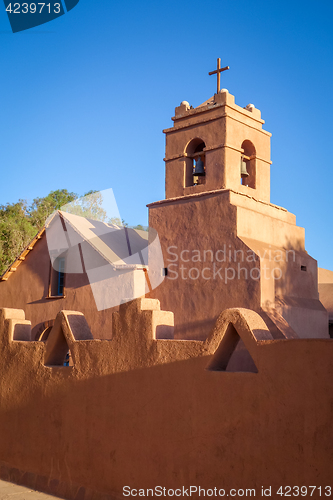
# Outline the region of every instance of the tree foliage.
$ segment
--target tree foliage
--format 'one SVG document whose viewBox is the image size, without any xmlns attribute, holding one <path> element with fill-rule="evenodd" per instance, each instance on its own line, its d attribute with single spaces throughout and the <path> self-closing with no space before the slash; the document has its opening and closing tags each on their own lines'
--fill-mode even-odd
<svg viewBox="0 0 333 500">
<path fill-rule="evenodd" d="M 103 197 L 100 191 L 89 191 L 81 198 L 76 199 L 65 207 L 63 207 L 64 211 L 90 219 L 97 220 L 105 222 L 107 221 L 107 214 L 106 210 L 102 207 L 103 201 Z"/>
<path fill-rule="evenodd" d="M 51 213 L 77 198 L 76 194 L 64 189 L 50 192 L 45 198 L 35 198 L 29 207 L 27 200 L 20 200 L 16 203 L 3 205 L 0 205 L 0 276 L 28 244 L 43 226 L 47 218 Z"/>
<path fill-rule="evenodd" d="M 35 198 L 32 203 L 28 210 L 29 218 L 33 226 L 39 230 L 42 228 L 48 216 L 65 205 L 77 199 L 78 197 L 75 193 L 69 192 L 65 189 L 61 190 L 52 191 L 44 198 Z"/>
<path fill-rule="evenodd" d="M 121 219 L 117 217 L 110 217 L 108 221 L 109 224 L 113 224 L 119 226 L 128 227 L 128 223 L 123 220 L 125 219 Z"/>
</svg>

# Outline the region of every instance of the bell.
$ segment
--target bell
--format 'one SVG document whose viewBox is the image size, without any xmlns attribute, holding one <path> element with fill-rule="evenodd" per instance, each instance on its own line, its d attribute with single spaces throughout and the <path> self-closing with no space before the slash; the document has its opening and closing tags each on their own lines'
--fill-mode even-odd
<svg viewBox="0 0 333 500">
<path fill-rule="evenodd" d="M 193 175 L 196 176 L 205 176 L 205 173 L 204 164 L 200 157 L 196 160 L 196 163 L 193 171 Z"/>
<path fill-rule="evenodd" d="M 241 165 L 240 163 L 241 176 L 242 178 L 245 177 L 249 176 L 249 173 L 247 171 L 246 163 L 243 158 L 242 156 L 241 158 Z"/>
</svg>

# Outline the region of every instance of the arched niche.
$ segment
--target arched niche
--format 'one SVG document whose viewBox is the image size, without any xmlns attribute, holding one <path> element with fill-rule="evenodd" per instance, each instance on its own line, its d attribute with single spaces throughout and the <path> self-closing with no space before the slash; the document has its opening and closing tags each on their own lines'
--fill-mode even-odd
<svg viewBox="0 0 333 500">
<path fill-rule="evenodd" d="M 206 146 L 204 141 L 200 138 L 195 138 L 188 143 L 185 150 L 186 155 L 185 166 L 185 187 L 201 184 L 205 184 L 206 166 L 206 159 L 204 150 Z M 201 175 L 195 175 L 195 168 L 198 161 L 202 162 L 201 167 L 202 172 Z"/>
<path fill-rule="evenodd" d="M 255 189 L 256 187 L 256 151 L 255 147 L 252 142 L 248 140 L 244 140 L 241 146 L 243 152 L 241 156 L 241 184 L 248 187 Z"/>
</svg>

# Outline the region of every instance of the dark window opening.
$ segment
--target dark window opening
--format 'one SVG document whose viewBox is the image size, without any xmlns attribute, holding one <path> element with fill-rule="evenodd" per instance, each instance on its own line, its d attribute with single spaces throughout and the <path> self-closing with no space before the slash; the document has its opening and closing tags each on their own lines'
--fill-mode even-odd
<svg viewBox="0 0 333 500">
<path fill-rule="evenodd" d="M 63 295 L 64 288 L 65 268 L 65 260 L 64 258 L 60 258 L 59 260 L 58 277 L 58 281 L 57 294 L 58 296 Z"/>
<path fill-rule="evenodd" d="M 301 267 L 301 271 L 307 271 L 307 267 L 303 265 Z"/>
<path fill-rule="evenodd" d="M 63 364 L 63 366 L 68 367 L 74 366 L 72 358 L 71 353 L 72 352 L 68 351 L 65 357 Z"/>
<path fill-rule="evenodd" d="M 45 366 L 53 366 L 70 367 L 74 366 L 71 353 L 66 339 L 63 332 L 61 328 L 57 328 L 57 329 L 51 332 L 49 337 L 45 345 L 45 355 L 44 362 Z"/>
<path fill-rule="evenodd" d="M 51 266 L 50 274 L 49 293 L 49 297 L 59 297 L 64 296 L 65 280 L 65 257 L 58 257 Z"/>
</svg>

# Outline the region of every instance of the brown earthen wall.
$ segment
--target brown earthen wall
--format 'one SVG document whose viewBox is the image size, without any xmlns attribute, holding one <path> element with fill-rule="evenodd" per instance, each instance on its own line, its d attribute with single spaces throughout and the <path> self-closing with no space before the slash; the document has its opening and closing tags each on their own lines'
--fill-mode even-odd
<svg viewBox="0 0 333 500">
<path fill-rule="evenodd" d="M 163 251 L 164 263 L 168 270 L 168 275 L 161 285 L 150 293 L 150 297 L 160 300 L 162 309 L 173 311 L 175 318 L 175 338 L 182 338 L 204 340 L 209 334 L 219 313 L 226 308 L 235 307 L 243 307 L 260 311 L 260 281 L 246 278 L 245 270 L 238 272 L 238 264 L 249 273 L 253 267 L 259 267 L 259 258 L 254 257 L 255 262 L 244 262 L 242 258 L 238 259 L 239 253 L 234 260 L 235 250 L 243 251 L 245 257 L 248 247 L 236 236 L 236 207 L 229 204 L 229 192 L 216 194 L 210 194 L 186 200 L 179 199 L 172 202 L 151 206 L 149 210 L 149 225 L 157 230 Z M 191 260 L 194 250 L 200 253 L 201 262 Z M 206 262 L 204 262 L 204 250 L 213 251 L 213 263 L 208 252 L 206 255 Z M 224 258 L 221 251 L 216 258 L 216 252 L 223 250 L 226 256 L 225 262 L 218 262 Z M 230 281 L 228 277 L 233 275 L 232 268 L 236 273 L 236 279 Z M 190 262 L 182 262 L 181 251 L 189 251 L 182 256 Z M 176 257 L 170 253 L 177 253 L 178 261 L 174 261 Z M 229 262 L 229 250 L 233 261 Z M 179 266 L 183 266 L 186 270 L 182 271 Z M 188 277 L 190 272 L 193 279 Z M 199 272 L 199 278 L 195 279 Z"/>
<path fill-rule="evenodd" d="M 332 380 L 333 372 L 333 342 L 328 340 L 259 341 L 262 325 L 251 312 L 242 311 L 225 317 L 225 322 L 231 320 L 249 348 L 258 368 L 258 373 L 235 373 L 206 370 L 219 341 L 219 324 L 211 345 L 193 342 L 155 341 L 151 336 L 151 319 L 156 311 L 140 310 L 138 302 L 122 306 L 124 312 L 115 318 L 115 339 L 111 341 L 73 341 L 71 346 L 75 363 L 74 368 L 45 367 L 43 363 L 44 344 L 9 342 L 2 328 L 0 389 L 1 393 L 0 424 L 1 428 L 0 455 L 2 477 L 50 492 L 71 500 L 83 500 L 121 498 L 123 485 L 133 488 L 153 488 L 159 485 L 171 488 L 198 486 L 205 488 L 256 488 L 259 497 L 261 486 L 272 487 L 272 499 L 282 498 L 275 493 L 280 486 L 307 485 L 325 486 L 331 484 L 333 396 Z"/>
<path fill-rule="evenodd" d="M 25 310 L 26 316 L 32 323 L 32 340 L 43 331 L 44 322 L 54 320 L 58 312 L 63 309 L 84 311 L 85 316 L 95 338 L 99 339 L 112 338 L 112 311 L 117 309 L 109 309 L 98 312 L 86 273 L 78 274 L 65 273 L 65 298 L 47 298 L 50 276 L 50 261 L 45 234 L 13 274 L 9 276 L 8 281 L 0 281 L 0 307 L 20 308 Z"/>
</svg>

